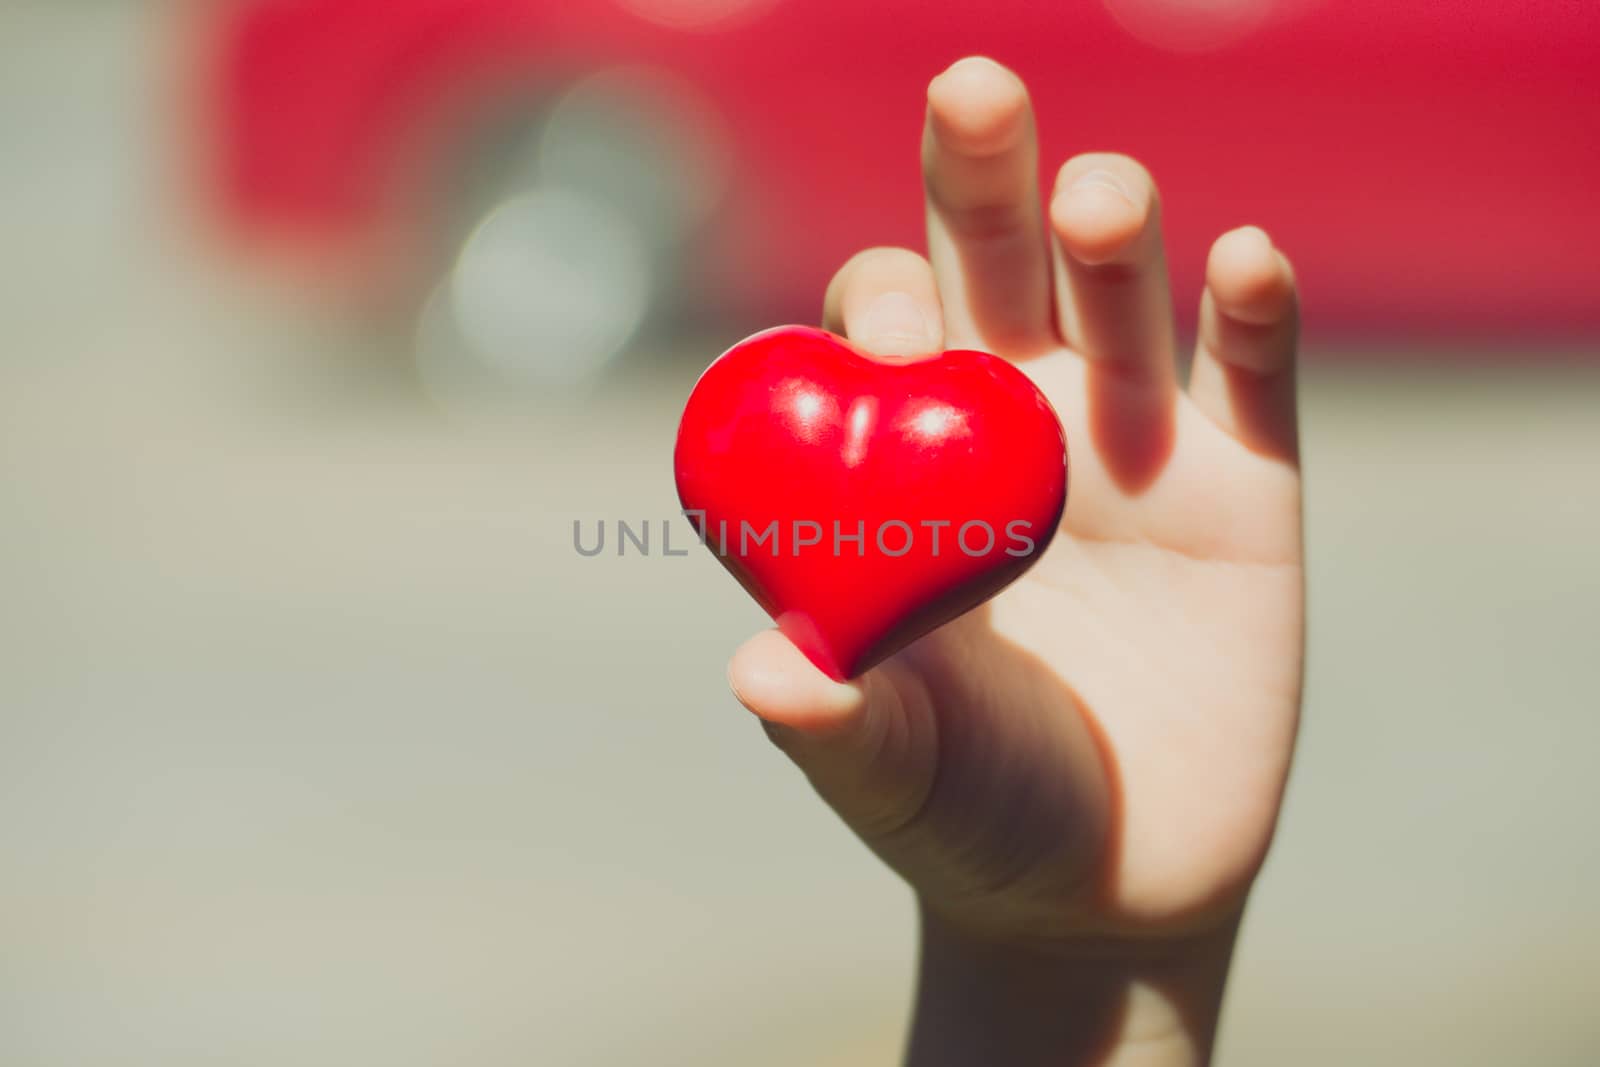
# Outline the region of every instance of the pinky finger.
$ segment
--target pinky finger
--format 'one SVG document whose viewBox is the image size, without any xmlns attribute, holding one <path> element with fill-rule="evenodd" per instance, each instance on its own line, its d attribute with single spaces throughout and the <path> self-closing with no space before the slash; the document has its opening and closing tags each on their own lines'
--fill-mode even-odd
<svg viewBox="0 0 1600 1067">
<path fill-rule="evenodd" d="M 1206 268 L 1206 287 L 1202 298 L 1197 349 L 1189 387 L 1193 401 L 1219 427 L 1252 450 L 1294 462 L 1298 456 L 1295 386 L 1295 359 L 1298 340 L 1298 303 L 1292 266 L 1261 229 L 1246 226 L 1226 233 L 1214 243 Z"/>
</svg>

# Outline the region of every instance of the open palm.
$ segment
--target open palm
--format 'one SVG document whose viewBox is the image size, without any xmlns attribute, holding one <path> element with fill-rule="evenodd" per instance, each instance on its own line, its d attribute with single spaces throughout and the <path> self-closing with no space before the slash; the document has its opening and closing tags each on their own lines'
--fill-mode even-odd
<svg viewBox="0 0 1600 1067">
<path fill-rule="evenodd" d="M 849 825 L 914 886 L 926 909 L 975 932 L 1044 942 L 1182 934 L 1232 922 L 1268 847 L 1290 761 L 1299 708 L 1303 617 L 1299 485 L 1294 407 L 1295 292 L 1289 264 L 1259 229 L 1225 233 L 1212 249 L 1189 390 L 1179 388 L 1158 198 L 1147 172 L 1128 157 L 1092 153 L 1066 162 L 1046 209 L 1040 200 L 1034 119 L 1021 81 L 989 60 L 964 59 L 931 83 L 923 159 L 928 204 L 930 258 L 897 249 L 870 249 L 845 264 L 828 290 L 825 324 L 880 354 L 910 354 L 943 347 L 980 347 L 1011 358 L 1040 385 L 1062 418 L 1071 450 L 1071 492 L 1060 532 L 1039 564 L 992 602 L 931 634 L 852 684 L 832 683 L 773 630 L 747 642 L 729 668 L 735 690 Z"/>
</svg>

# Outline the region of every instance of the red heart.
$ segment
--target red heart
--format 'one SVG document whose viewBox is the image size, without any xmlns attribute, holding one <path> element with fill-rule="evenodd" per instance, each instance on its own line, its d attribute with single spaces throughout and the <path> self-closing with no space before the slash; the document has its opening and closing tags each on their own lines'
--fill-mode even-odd
<svg viewBox="0 0 1600 1067">
<path fill-rule="evenodd" d="M 834 678 L 855 677 L 913 640 L 983 602 L 1023 573 L 1043 553 L 1058 525 L 1066 499 L 1066 445 L 1058 418 L 1042 394 L 1024 374 L 995 355 L 961 349 L 911 361 L 887 362 L 862 353 L 824 330 L 789 325 L 756 334 L 725 352 L 700 376 L 681 419 L 674 455 L 679 498 L 707 544 L 799 649 Z"/>
</svg>

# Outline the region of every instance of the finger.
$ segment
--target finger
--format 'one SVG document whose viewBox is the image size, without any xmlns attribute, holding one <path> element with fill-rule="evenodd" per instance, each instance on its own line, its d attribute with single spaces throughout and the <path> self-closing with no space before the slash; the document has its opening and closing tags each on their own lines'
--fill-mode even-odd
<svg viewBox="0 0 1600 1067">
<path fill-rule="evenodd" d="M 1094 153 L 1075 157 L 1060 168 L 1050 205 L 1057 323 L 1063 340 L 1086 359 L 1085 385 L 1090 437 L 1112 481 L 1125 495 L 1137 495 L 1152 483 L 1170 458 L 1175 438 L 1174 330 L 1157 191 L 1146 169 L 1122 154 Z"/>
<path fill-rule="evenodd" d="M 923 164 L 930 257 L 943 299 L 949 336 L 954 344 L 979 346 L 1020 355 L 1050 340 L 1049 263 L 1038 190 L 1036 130 L 1026 87 L 1014 73 L 988 58 L 971 57 L 958 62 L 930 82 L 923 145 Z"/>
<path fill-rule="evenodd" d="M 873 248 L 854 255 L 835 275 L 825 293 L 823 327 L 845 336 L 867 350 L 880 355 L 916 356 L 943 349 L 943 315 L 932 269 L 927 260 L 910 250 L 894 248 Z"/>
<path fill-rule="evenodd" d="M 835 682 L 818 669 L 781 633 L 769 629 L 751 639 L 737 651 L 729 665 L 729 682 L 738 700 L 761 719 L 772 741 L 796 763 L 824 799 L 865 839 L 880 838 L 907 824 L 919 810 L 932 784 L 936 746 L 932 712 L 919 687 L 890 664 L 878 667 L 852 682 Z"/>
<path fill-rule="evenodd" d="M 1294 364 L 1298 335 L 1298 303 L 1293 268 L 1263 230 L 1248 226 L 1226 233 L 1214 243 L 1207 263 L 1206 284 L 1201 303 L 1197 348 L 1189 389 L 1196 406 L 1224 430 L 1254 450 L 1292 460 L 1298 455 Z"/>
<path fill-rule="evenodd" d="M 1092 363 L 1107 367 L 1156 391 L 1174 388 L 1174 328 L 1167 268 L 1160 223 L 1160 201 L 1154 182 L 1144 167 L 1125 155 L 1093 153 L 1074 157 L 1061 168 L 1051 200 L 1050 219 L 1055 236 L 1055 300 L 1062 339 Z"/>
</svg>

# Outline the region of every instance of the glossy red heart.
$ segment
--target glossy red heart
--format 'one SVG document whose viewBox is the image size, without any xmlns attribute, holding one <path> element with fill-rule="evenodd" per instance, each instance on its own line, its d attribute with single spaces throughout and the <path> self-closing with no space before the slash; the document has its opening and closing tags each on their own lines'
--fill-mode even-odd
<svg viewBox="0 0 1600 1067">
<path fill-rule="evenodd" d="M 688 399 L 678 432 L 674 463 L 680 501 L 706 543 L 800 650 L 834 678 L 852 678 L 929 631 L 989 598 L 1025 571 L 1046 548 L 1058 526 L 1067 495 L 1066 445 L 1057 415 L 1029 378 L 1004 360 L 984 352 L 955 350 L 911 361 L 873 358 L 824 330 L 792 326 L 762 332 L 732 347 L 707 368 Z"/>
</svg>

